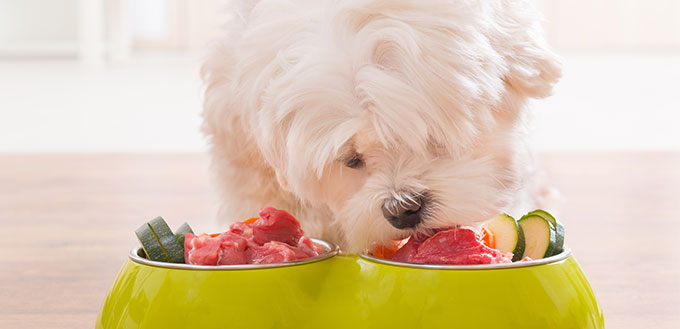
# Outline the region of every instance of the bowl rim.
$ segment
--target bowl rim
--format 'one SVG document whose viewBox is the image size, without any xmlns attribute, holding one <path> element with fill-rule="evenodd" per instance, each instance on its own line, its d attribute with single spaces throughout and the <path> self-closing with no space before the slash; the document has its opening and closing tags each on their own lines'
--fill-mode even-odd
<svg viewBox="0 0 680 329">
<path fill-rule="evenodd" d="M 188 270 L 211 271 L 246 270 L 250 270 L 269 269 L 302 265 L 316 262 L 337 256 L 340 252 L 340 247 L 332 242 L 314 238 L 311 238 L 312 242 L 322 247 L 325 251 L 317 256 L 292 261 L 266 264 L 251 264 L 229 265 L 198 265 L 178 263 L 171 263 L 155 261 L 140 257 L 138 253 L 143 247 L 139 246 L 132 248 L 128 256 L 131 261 L 139 264 L 162 268 Z"/>
<path fill-rule="evenodd" d="M 467 265 L 426 264 L 402 262 L 385 259 L 373 256 L 365 252 L 360 253 L 359 255 L 362 259 L 377 263 L 394 266 L 425 269 L 446 270 L 482 270 L 505 269 L 522 268 L 543 265 L 550 264 L 562 261 L 569 257 L 572 253 L 571 247 L 570 249 L 566 245 L 561 253 L 545 258 L 527 261 L 518 261 L 510 263 L 489 264 Z"/>
</svg>

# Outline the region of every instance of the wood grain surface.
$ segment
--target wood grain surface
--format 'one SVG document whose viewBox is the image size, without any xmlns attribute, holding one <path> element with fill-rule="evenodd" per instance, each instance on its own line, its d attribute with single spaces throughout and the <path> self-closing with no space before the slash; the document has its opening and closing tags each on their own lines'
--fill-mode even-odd
<svg viewBox="0 0 680 329">
<path fill-rule="evenodd" d="M 185 154 L 181 155 L 0 155 L 0 328 L 92 328 L 106 293 L 131 247 L 137 244 L 133 232 L 142 222 L 162 214 L 173 228 L 188 220 L 198 230 L 212 231 L 219 227 L 212 220 L 216 211 L 215 198 L 210 185 L 207 160 L 204 155 Z M 604 310 L 607 328 L 680 328 L 680 254 L 677 249 L 680 238 L 680 153 L 554 153 L 542 155 L 544 166 L 564 197 L 559 216 L 565 223 L 568 243 L 589 279 Z"/>
</svg>

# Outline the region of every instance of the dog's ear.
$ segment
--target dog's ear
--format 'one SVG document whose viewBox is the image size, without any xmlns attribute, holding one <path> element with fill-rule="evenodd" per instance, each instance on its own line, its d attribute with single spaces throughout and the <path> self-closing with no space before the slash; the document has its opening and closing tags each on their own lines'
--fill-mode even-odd
<svg viewBox="0 0 680 329">
<path fill-rule="evenodd" d="M 497 23 L 502 33 L 496 42 L 497 46 L 505 56 L 508 69 L 504 79 L 508 87 L 531 98 L 542 98 L 550 95 L 554 84 L 561 78 L 561 60 L 549 48 L 542 35 L 540 24 L 542 19 L 529 0 L 502 0 L 503 14 Z"/>
<path fill-rule="evenodd" d="M 256 137 L 262 155 L 274 171 L 274 175 L 281 188 L 287 191 L 290 191 L 290 187 L 288 181 L 288 171 L 289 167 L 287 158 L 288 158 L 287 152 L 285 150 L 286 146 L 285 141 L 286 139 L 281 132 L 274 128 L 276 126 L 269 126 L 268 133 L 261 133 Z M 265 123 L 265 125 L 269 125 L 271 123 Z M 263 128 L 262 131 L 266 131 Z"/>
</svg>

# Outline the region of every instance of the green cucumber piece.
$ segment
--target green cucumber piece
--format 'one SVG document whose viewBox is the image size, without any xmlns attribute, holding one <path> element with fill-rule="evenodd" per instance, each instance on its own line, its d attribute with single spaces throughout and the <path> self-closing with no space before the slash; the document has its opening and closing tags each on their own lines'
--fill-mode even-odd
<svg viewBox="0 0 680 329">
<path fill-rule="evenodd" d="M 553 255 L 556 244 L 556 235 L 551 223 L 547 220 L 540 216 L 527 214 L 518 221 L 520 226 L 523 230 L 525 238 L 525 249 L 523 257 L 529 257 L 532 259 L 539 259 Z"/>
<path fill-rule="evenodd" d="M 163 249 L 157 239 L 149 224 L 145 223 L 138 228 L 135 232 L 136 235 L 141 244 L 144 251 L 148 259 L 155 261 L 165 262 L 169 262 L 170 260 L 167 254 Z"/>
<path fill-rule="evenodd" d="M 184 263 L 184 248 L 178 242 L 175 236 L 163 218 L 159 216 L 149 221 L 149 225 L 153 231 L 161 246 L 167 254 L 170 262 L 175 263 Z"/>
<path fill-rule="evenodd" d="M 546 211 L 541 209 L 538 209 L 528 213 L 531 215 L 538 215 L 549 221 L 552 224 L 556 234 L 556 247 L 553 253 L 555 255 L 561 253 L 564 249 L 564 244 L 565 230 L 563 224 L 559 221 L 555 219 L 556 218 Z"/>
<path fill-rule="evenodd" d="M 492 232 L 495 238 L 495 248 L 503 253 L 511 252 L 513 255 L 512 261 L 516 261 L 521 260 L 524 254 L 525 246 L 525 236 L 522 228 L 516 220 L 507 214 L 501 214 L 490 220 L 485 226 L 488 229 Z"/>
<path fill-rule="evenodd" d="M 178 242 L 183 249 L 184 247 L 185 237 L 185 233 L 189 233 L 194 234 L 194 233 L 191 227 L 185 221 L 175 232 L 175 236 Z"/>
</svg>

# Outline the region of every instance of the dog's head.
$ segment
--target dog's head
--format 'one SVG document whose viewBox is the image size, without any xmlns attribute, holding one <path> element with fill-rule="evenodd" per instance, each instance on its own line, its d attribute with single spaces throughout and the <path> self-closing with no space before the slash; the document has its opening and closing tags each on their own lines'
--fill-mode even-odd
<svg viewBox="0 0 680 329">
<path fill-rule="evenodd" d="M 284 2 L 263 0 L 244 6 L 230 43 L 224 46 L 224 56 L 228 56 L 228 84 L 232 90 L 228 96 L 235 100 L 265 159 L 274 169 L 280 184 L 305 202 L 328 206 L 334 213 L 351 247 L 356 250 L 364 248 L 372 241 L 380 242 L 446 227 L 483 221 L 505 209 L 521 181 L 523 108 L 527 99 L 547 96 L 560 74 L 558 62 L 544 44 L 540 34 L 536 14 L 527 1 L 500 0 L 496 1 L 292 1 Z M 225 66 L 224 59 L 211 65 Z"/>
</svg>

